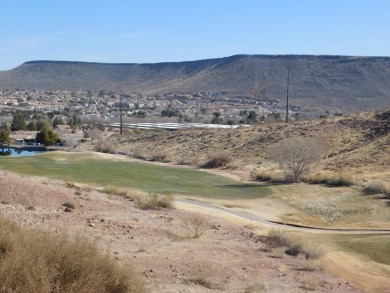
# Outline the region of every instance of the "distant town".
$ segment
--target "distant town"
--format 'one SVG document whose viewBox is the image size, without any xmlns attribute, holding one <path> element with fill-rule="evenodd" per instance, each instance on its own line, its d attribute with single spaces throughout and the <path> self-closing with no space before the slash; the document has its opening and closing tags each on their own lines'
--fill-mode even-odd
<svg viewBox="0 0 390 293">
<path fill-rule="evenodd" d="M 230 96 L 225 92 L 168 93 L 151 96 L 135 93 L 123 93 L 111 91 L 52 91 L 6 90 L 0 92 L 0 100 L 1 110 L 5 113 L 16 111 L 42 112 L 46 114 L 51 113 L 62 118 L 66 122 L 67 118 L 75 115 L 84 123 L 95 123 L 106 124 L 118 122 L 121 110 L 124 122 L 166 122 L 187 123 L 191 122 L 198 123 L 226 124 L 230 125 L 249 124 L 269 120 L 274 121 L 283 120 L 286 110 L 286 106 L 275 101 L 259 101 L 250 97 Z M 302 109 L 300 105 L 291 105 L 289 109 L 289 119 L 295 120 L 300 118 Z"/>
</svg>

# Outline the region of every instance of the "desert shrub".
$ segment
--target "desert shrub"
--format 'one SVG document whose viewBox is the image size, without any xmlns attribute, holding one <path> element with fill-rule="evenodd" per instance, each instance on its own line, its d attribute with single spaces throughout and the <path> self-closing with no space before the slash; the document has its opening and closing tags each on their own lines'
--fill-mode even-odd
<svg viewBox="0 0 390 293">
<path fill-rule="evenodd" d="M 81 292 L 124 292 L 146 292 L 144 281 L 135 272 L 132 268 L 122 268 L 107 254 L 102 254 L 98 248 L 85 239 L 79 238 L 73 240 L 63 235 L 44 233 L 37 230 L 25 230 L 0 216 L 0 282 L 2 292 L 38 292 L 51 292 L 55 293 L 64 292 L 72 293 Z"/>
<path fill-rule="evenodd" d="M 159 151 L 155 151 L 151 156 L 151 161 L 164 162 L 169 162 L 169 155 L 167 151 L 165 150 L 161 150 Z"/>
<path fill-rule="evenodd" d="M 268 181 L 271 183 L 280 184 L 291 183 L 295 182 L 294 178 L 290 175 L 292 174 L 285 174 L 277 173 L 272 175 L 270 180 Z"/>
<path fill-rule="evenodd" d="M 267 245 L 273 248 L 271 251 L 274 251 L 275 248 L 281 247 L 285 248 L 284 251 L 286 254 L 294 256 L 304 255 L 306 259 L 317 259 L 324 255 L 324 251 L 318 246 L 310 245 L 306 243 L 302 244 L 300 240 L 292 237 L 286 232 L 281 230 L 271 229 L 269 232 L 267 237 L 265 241 Z"/>
<path fill-rule="evenodd" d="M 323 266 L 319 260 L 317 259 L 307 259 L 305 255 L 299 255 L 298 258 L 298 269 L 302 271 L 321 271 L 323 270 Z"/>
<path fill-rule="evenodd" d="M 75 182 L 73 181 L 68 181 L 65 183 L 67 188 L 75 188 L 76 186 Z"/>
<path fill-rule="evenodd" d="M 184 219 L 184 221 L 183 222 L 188 230 L 190 231 L 192 239 L 193 238 L 199 238 L 208 230 L 212 229 L 213 227 L 212 223 L 210 221 L 206 216 L 198 214 L 194 214 Z"/>
<path fill-rule="evenodd" d="M 151 193 L 144 197 L 139 197 L 137 200 L 137 204 L 140 209 L 148 210 L 152 210 L 164 208 L 173 208 L 173 195 L 171 194 L 165 194 Z"/>
<path fill-rule="evenodd" d="M 286 254 L 294 256 L 302 255 L 307 259 L 317 259 L 324 255 L 324 251 L 320 248 L 316 246 L 312 246 L 298 242 L 297 240 L 294 240 L 289 243 L 288 248 L 287 250 L 286 248 Z"/>
<path fill-rule="evenodd" d="M 266 240 L 267 244 L 272 247 L 275 248 L 275 247 L 288 246 L 291 241 L 292 241 L 290 235 L 288 235 L 285 231 L 277 229 L 271 229 L 268 233 Z"/>
<path fill-rule="evenodd" d="M 316 175 L 314 176 L 310 176 L 305 178 L 304 182 L 311 184 L 322 184 L 326 185 L 330 187 L 352 186 L 354 183 L 353 179 L 349 176 L 345 175 L 327 176 L 323 175 Z"/>
<path fill-rule="evenodd" d="M 146 157 L 145 149 L 143 147 L 139 146 L 140 147 L 136 147 L 133 151 L 133 155 L 134 157 L 142 160 L 146 160 L 147 156 Z"/>
<path fill-rule="evenodd" d="M 254 176 L 256 180 L 266 182 L 271 180 L 272 179 L 272 175 L 268 173 L 265 173 L 261 172 L 263 173 L 254 174 Z"/>
<path fill-rule="evenodd" d="M 115 147 L 112 143 L 108 141 L 102 141 L 104 140 L 97 142 L 95 146 L 95 150 L 98 152 L 114 154 L 118 153 Z"/>
<path fill-rule="evenodd" d="M 112 185 L 108 185 L 103 188 L 103 192 L 109 195 L 117 195 L 119 192 L 120 191 L 118 187 Z"/>
<path fill-rule="evenodd" d="M 74 209 L 75 208 L 75 204 L 70 202 L 66 202 L 62 204 L 63 206 L 69 208 L 70 209 Z"/>
<path fill-rule="evenodd" d="M 206 288 L 211 289 L 218 290 L 218 291 L 223 289 L 222 285 L 213 282 L 211 265 L 207 263 L 203 263 L 196 267 L 190 272 L 190 276 L 186 281 L 202 286 Z"/>
<path fill-rule="evenodd" d="M 363 189 L 363 191 L 367 194 L 380 194 L 387 193 L 390 191 L 388 186 L 385 181 L 379 179 L 369 182 Z"/>
<path fill-rule="evenodd" d="M 229 153 L 227 152 L 220 152 L 210 156 L 211 157 L 207 160 L 208 161 L 201 166 L 204 168 L 218 168 L 227 166 L 231 161 L 231 157 Z"/>
<path fill-rule="evenodd" d="M 306 182 L 310 184 L 327 184 L 327 182 L 328 178 L 326 176 L 322 175 L 314 175 L 316 176 L 311 176 L 307 178 L 306 177 Z"/>
<path fill-rule="evenodd" d="M 333 187 L 352 186 L 354 183 L 352 178 L 348 176 L 343 175 L 339 175 L 337 176 L 331 177 L 327 179 L 326 184 L 328 186 Z"/>
<path fill-rule="evenodd" d="M 276 247 L 271 249 L 271 252 L 275 258 L 282 258 L 285 254 L 285 249 L 282 247 Z"/>
<path fill-rule="evenodd" d="M 288 174 L 293 177 L 293 182 L 298 182 L 301 176 L 309 170 L 310 165 L 321 159 L 321 157 L 323 150 L 321 142 L 317 139 L 311 138 L 296 137 L 294 138 L 287 138 L 281 141 L 274 146 L 270 154 L 270 158 L 279 163 L 279 164 L 286 172 Z"/>
</svg>

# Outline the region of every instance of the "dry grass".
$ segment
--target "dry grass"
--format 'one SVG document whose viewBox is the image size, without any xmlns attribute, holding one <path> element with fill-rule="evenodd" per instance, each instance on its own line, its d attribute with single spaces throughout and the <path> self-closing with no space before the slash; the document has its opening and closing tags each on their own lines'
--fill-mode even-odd
<svg viewBox="0 0 390 293">
<path fill-rule="evenodd" d="M 118 187 L 112 185 L 108 185 L 103 188 L 103 192 L 109 195 L 117 195 L 120 191 Z"/>
<path fill-rule="evenodd" d="M 174 199 L 172 194 L 165 194 L 151 193 L 144 197 L 138 197 L 137 200 L 137 204 L 140 209 L 147 210 L 155 210 L 163 208 L 168 208 L 170 209 L 174 207 L 173 205 L 173 201 Z"/>
<path fill-rule="evenodd" d="M 66 183 L 66 187 L 69 188 L 75 188 L 76 186 L 75 182 L 73 181 L 67 181 Z"/>
<path fill-rule="evenodd" d="M 323 176 L 325 175 L 316 175 L 312 176 L 306 177 L 304 181 L 311 184 L 322 184 L 326 185 L 330 187 L 334 187 L 351 186 L 355 183 L 352 177 L 347 175 Z"/>
<path fill-rule="evenodd" d="M 38 287 L 40 292 L 76 292 L 80 293 L 95 292 L 146 292 L 143 280 L 130 268 L 125 269 L 118 266 L 116 262 L 106 255 L 100 253 L 99 249 L 83 238 L 72 240 L 63 235 L 52 235 L 35 230 L 25 230 L 0 216 L 0 282 L 3 292 L 37 292 Z"/>
<path fill-rule="evenodd" d="M 192 270 L 191 275 L 187 280 L 188 281 L 195 284 L 202 286 L 209 289 L 217 289 L 222 290 L 222 286 L 212 281 L 211 274 L 211 269 L 209 264 L 205 263 L 202 264 Z"/>
<path fill-rule="evenodd" d="M 268 286 L 264 283 L 258 283 L 247 286 L 244 290 L 244 293 L 254 293 L 267 292 L 268 290 Z"/>
<path fill-rule="evenodd" d="M 370 182 L 363 188 L 363 191 L 367 194 L 382 194 L 390 192 L 390 189 L 388 185 L 382 180 L 378 179 Z"/>
<path fill-rule="evenodd" d="M 151 156 L 151 161 L 161 162 L 165 163 L 170 161 L 169 156 L 169 154 L 167 150 L 162 150 L 158 151 L 155 151 Z"/>
<path fill-rule="evenodd" d="M 107 141 L 101 140 L 95 144 L 95 151 L 105 153 L 115 154 L 117 153 L 117 149 L 116 148 L 112 143 Z"/>
</svg>

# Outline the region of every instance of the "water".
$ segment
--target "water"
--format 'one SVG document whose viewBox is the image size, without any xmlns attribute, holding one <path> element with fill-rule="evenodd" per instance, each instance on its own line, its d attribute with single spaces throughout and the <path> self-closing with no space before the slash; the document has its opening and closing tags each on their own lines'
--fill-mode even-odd
<svg viewBox="0 0 390 293">
<path fill-rule="evenodd" d="M 29 151 L 25 150 L 9 149 L 4 149 L 4 154 L 7 156 L 15 157 L 26 156 L 31 156 L 35 155 L 39 153 L 41 153 L 44 151 Z M 0 158 L 1 156 L 1 149 L 0 151 Z"/>
</svg>

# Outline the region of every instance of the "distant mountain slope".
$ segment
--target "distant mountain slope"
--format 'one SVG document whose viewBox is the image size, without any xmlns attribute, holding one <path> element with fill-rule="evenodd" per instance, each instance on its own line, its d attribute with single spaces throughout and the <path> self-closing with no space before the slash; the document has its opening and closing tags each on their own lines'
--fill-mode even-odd
<svg viewBox="0 0 390 293">
<path fill-rule="evenodd" d="M 311 56 L 289 55 L 236 55 L 231 57 L 195 61 L 146 64 L 115 64 L 51 61 L 33 61 L 25 63 L 11 70 L 0 72 L 0 89 L 10 89 L 21 88 L 25 89 L 66 90 L 83 90 L 87 89 L 96 90 L 109 90 L 113 88 L 129 92 L 154 93 L 165 93 L 177 91 L 197 92 L 202 91 L 226 91 L 230 94 L 235 95 L 255 96 L 258 100 L 285 100 L 286 90 L 287 67 L 290 67 L 290 96 L 294 104 L 301 104 L 334 109 L 338 108 L 356 110 L 386 106 L 390 104 L 390 57 Z"/>
</svg>

